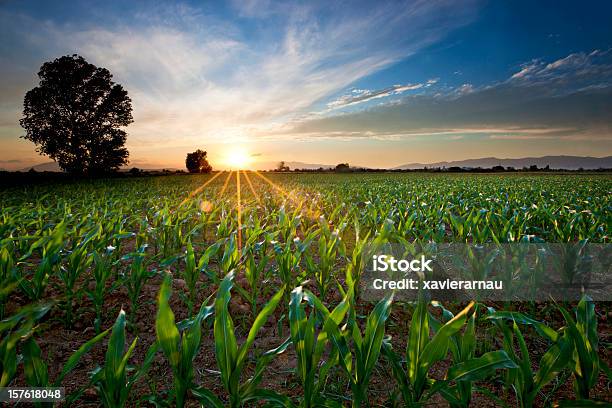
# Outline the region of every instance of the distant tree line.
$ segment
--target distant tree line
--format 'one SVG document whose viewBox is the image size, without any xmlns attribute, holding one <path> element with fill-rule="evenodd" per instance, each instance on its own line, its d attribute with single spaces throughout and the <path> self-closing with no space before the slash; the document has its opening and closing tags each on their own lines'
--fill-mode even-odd
<svg viewBox="0 0 612 408">
<path fill-rule="evenodd" d="M 505 173 L 528 172 L 610 172 L 612 169 L 605 168 L 593 169 L 586 169 L 582 168 L 576 169 L 551 169 L 549 165 L 540 168 L 536 165 L 526 166 L 521 168 L 517 168 L 510 166 L 505 167 L 500 165 L 491 167 L 460 167 L 456 166 L 446 167 L 427 167 L 412 169 L 395 169 L 375 168 L 353 167 L 346 163 L 338 163 L 335 167 L 303 168 L 301 169 L 297 168 L 292 170 L 287 167 L 282 170 L 278 167 L 272 172 L 282 171 L 285 172 L 290 171 L 297 172 L 320 173 L 346 173 L 369 172 L 392 172 L 396 173 L 409 172 L 446 173 Z"/>
</svg>

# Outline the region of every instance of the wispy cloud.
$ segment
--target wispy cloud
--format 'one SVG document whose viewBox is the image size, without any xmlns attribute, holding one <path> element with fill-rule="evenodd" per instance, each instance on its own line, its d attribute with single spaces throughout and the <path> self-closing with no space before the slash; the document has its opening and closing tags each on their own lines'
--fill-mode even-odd
<svg viewBox="0 0 612 408">
<path fill-rule="evenodd" d="M 590 52 L 579 52 L 570 54 L 563 58 L 548 63 L 541 60 L 534 60 L 522 65 L 521 69 L 510 77 L 507 82 L 516 86 L 530 86 L 546 84 L 553 87 L 555 92 L 572 92 L 587 86 L 591 87 L 596 86 L 600 87 L 612 85 L 612 49 L 606 50 L 594 50 Z"/>
<path fill-rule="evenodd" d="M 596 51 L 575 53 L 551 62 L 531 61 L 505 81 L 478 87 L 468 83 L 433 93 L 404 96 L 401 101 L 360 111 L 298 121 L 279 129 L 280 134 L 302 136 L 306 134 L 318 137 L 365 138 L 407 138 L 426 135 L 437 137 L 450 134 L 459 135 L 482 135 L 494 140 L 595 140 L 612 142 L 612 131 L 610 114 L 612 107 L 612 56 L 610 51 Z M 338 99 L 338 103 L 350 103 L 354 100 L 367 99 L 370 95 L 361 91 L 356 95 Z M 389 94 L 393 88 L 372 92 L 372 96 Z"/>
<path fill-rule="evenodd" d="M 327 103 L 327 107 L 330 109 L 335 109 L 358 104 L 394 95 L 399 95 L 407 91 L 423 88 L 424 84 L 409 84 L 405 85 L 394 85 L 384 89 L 376 90 L 356 89 L 352 90 L 350 94 L 343 95 Z"/>
<path fill-rule="evenodd" d="M 416 52 L 472 18 L 476 5 L 470 2 L 459 7 L 450 1 L 409 3 L 399 8 L 385 1 L 357 8 L 337 8 L 324 2 L 269 4 L 270 13 L 258 13 L 260 1 L 237 4 L 245 18 L 270 19 L 267 23 L 258 23 L 256 31 L 247 33 L 233 21 L 211 16 L 185 5 L 177 9 L 156 8 L 154 12 L 138 11 L 137 24 L 85 22 L 78 25 L 36 20 L 31 17 L 0 12 L 0 21 L 23 42 L 22 46 L 32 54 L 41 53 L 42 60 L 29 61 L 29 72 L 35 72 L 43 60 L 67 53 L 79 53 L 95 64 L 107 67 L 114 73 L 116 80 L 125 86 L 133 100 L 135 123 L 130 126 L 128 144 L 132 146 L 162 146 L 170 143 L 195 144 L 203 140 L 223 142 L 251 137 L 272 124 L 308 111 L 313 104 L 347 87 L 352 83 Z M 7 102 L 11 106 L 21 105 L 20 95 Z M 21 86 L 23 93 L 33 82 L 29 77 Z M 399 93 L 409 90 L 404 85 L 389 91 Z M 1 82 L 10 83 L 14 78 L 2 77 Z"/>
</svg>

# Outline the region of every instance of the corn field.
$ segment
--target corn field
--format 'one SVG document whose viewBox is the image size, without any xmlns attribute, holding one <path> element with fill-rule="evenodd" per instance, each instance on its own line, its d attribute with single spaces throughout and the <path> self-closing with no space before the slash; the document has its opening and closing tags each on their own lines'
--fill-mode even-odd
<svg viewBox="0 0 612 408">
<path fill-rule="evenodd" d="M 389 295 L 376 302 L 363 301 L 358 290 L 364 245 L 373 240 L 393 242 L 464 242 L 468 243 L 575 242 L 609 243 L 612 224 L 612 178 L 608 175 L 564 175 L 334 174 L 273 174 L 248 171 L 195 176 L 136 177 L 34 185 L 0 189 L 0 386 L 65 387 L 67 395 L 61 406 L 243 407 L 248 406 L 318 407 L 533 406 L 611 406 L 612 310 L 607 302 L 593 302 L 587 294 L 578 302 L 445 302 L 420 296 L 416 302 L 402 302 Z"/>
</svg>

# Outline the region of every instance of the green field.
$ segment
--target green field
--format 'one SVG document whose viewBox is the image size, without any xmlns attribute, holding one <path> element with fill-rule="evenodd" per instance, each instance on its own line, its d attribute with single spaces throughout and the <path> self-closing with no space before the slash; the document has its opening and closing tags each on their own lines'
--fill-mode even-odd
<svg viewBox="0 0 612 408">
<path fill-rule="evenodd" d="M 268 404 L 284 406 L 421 406 L 428 403 L 455 406 L 548 406 L 573 400 L 612 402 L 609 373 L 612 313 L 608 303 L 583 300 L 579 303 L 507 303 L 503 304 L 400 302 L 386 298 L 375 304 L 361 300 L 356 285 L 364 261 L 361 250 L 372 241 L 498 243 L 542 242 L 563 243 L 576 242 L 609 243 L 612 224 L 612 175 L 516 174 L 504 175 L 393 173 L 326 174 L 226 173 L 197 176 L 132 177 L 11 187 L 0 190 L 0 272 L 1 284 L 0 386 L 65 386 L 76 406 L 233 406 Z"/>
</svg>

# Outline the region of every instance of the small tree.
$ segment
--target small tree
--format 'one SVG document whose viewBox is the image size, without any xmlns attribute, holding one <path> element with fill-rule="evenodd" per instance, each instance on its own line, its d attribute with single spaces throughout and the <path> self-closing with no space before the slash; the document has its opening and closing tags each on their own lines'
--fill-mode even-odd
<svg viewBox="0 0 612 408">
<path fill-rule="evenodd" d="M 207 152 L 199 149 L 191 153 L 188 153 L 186 157 L 186 166 L 187 170 L 191 173 L 210 173 L 212 170 L 212 166 L 208 163 L 207 158 Z"/>
<path fill-rule="evenodd" d="M 286 165 L 285 161 L 280 161 L 277 166 L 276 171 L 283 172 L 290 171 L 290 167 L 287 165 Z"/>
<path fill-rule="evenodd" d="M 350 171 L 350 167 L 348 163 L 340 163 L 335 167 L 335 171 L 338 172 L 346 172 Z"/>
<path fill-rule="evenodd" d="M 26 93 L 24 100 L 23 118 L 19 122 L 26 132 L 22 137 L 35 143 L 40 154 L 44 154 L 56 161 L 63 170 L 73 173 L 100 173 L 115 170 L 127 163 L 129 154 L 124 146 L 127 135 L 121 128 L 133 123 L 131 101 L 123 87 L 113 82 L 111 73 L 107 69 L 97 67 L 89 63 L 81 56 L 74 55 L 61 57 L 43 64 L 38 74 L 40 80 L 39 85 Z"/>
</svg>

